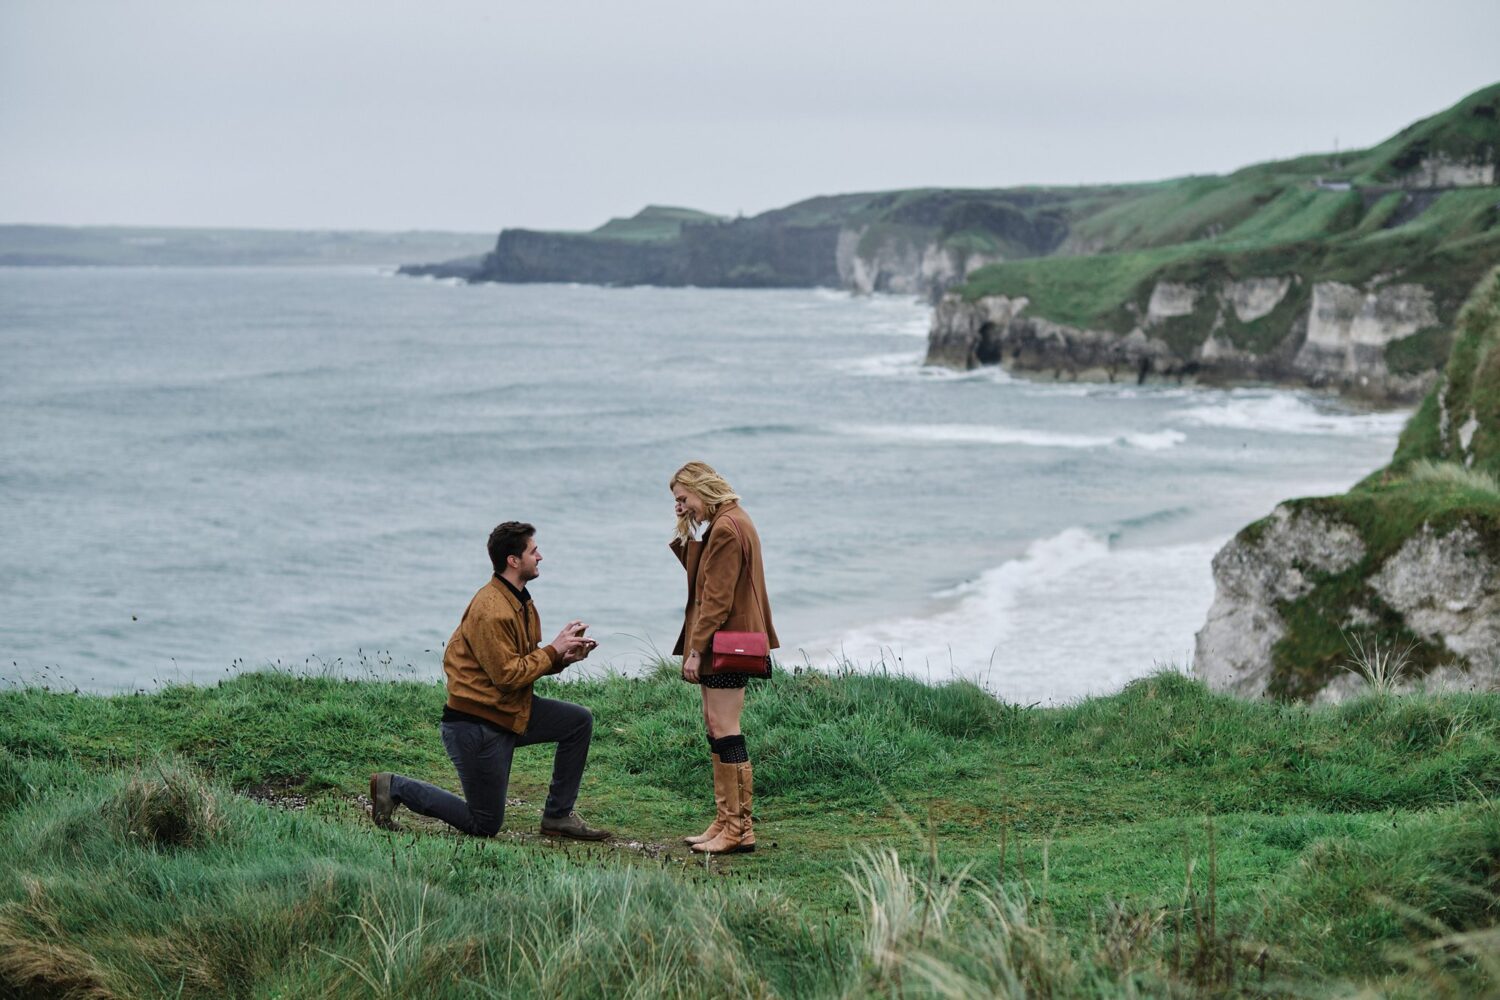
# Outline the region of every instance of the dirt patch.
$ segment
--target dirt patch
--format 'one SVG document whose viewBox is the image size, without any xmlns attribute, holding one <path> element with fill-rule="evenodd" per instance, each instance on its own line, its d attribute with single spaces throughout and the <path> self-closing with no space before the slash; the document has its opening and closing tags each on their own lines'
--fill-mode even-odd
<svg viewBox="0 0 1500 1000">
<path fill-rule="evenodd" d="M 297 779 L 279 779 L 252 786 L 241 793 L 247 798 L 266 806 L 292 811 L 302 811 L 308 806 L 309 797 L 296 790 L 302 785 L 302 781 Z"/>
<path fill-rule="evenodd" d="M 636 853 L 652 861 L 665 863 L 677 857 L 702 866 L 703 858 L 678 845 L 618 837 L 598 842 L 585 842 L 543 836 L 527 828 L 533 820 L 539 822 L 541 808 L 523 798 L 507 798 L 506 826 L 492 839 L 561 849 L 574 852 L 592 847 Z M 304 811 L 311 797 L 296 790 L 301 784 L 291 779 L 259 784 L 246 789 L 240 794 L 262 805 L 290 811 Z M 464 837 L 446 824 L 438 820 L 401 809 L 395 832 Z M 371 804 L 368 795 L 361 793 L 347 798 L 367 817 L 371 814 Z M 719 859 L 714 857 L 709 863 L 714 866 Z"/>
</svg>

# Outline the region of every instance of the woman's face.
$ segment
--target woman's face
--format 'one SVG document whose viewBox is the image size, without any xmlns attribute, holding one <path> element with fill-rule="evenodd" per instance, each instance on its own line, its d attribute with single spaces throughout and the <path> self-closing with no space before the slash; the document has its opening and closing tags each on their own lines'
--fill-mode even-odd
<svg viewBox="0 0 1500 1000">
<path fill-rule="evenodd" d="M 706 506 L 702 498 L 693 493 L 680 484 L 673 484 L 672 493 L 675 503 L 675 512 L 678 517 L 687 516 L 697 523 L 707 520 Z"/>
</svg>

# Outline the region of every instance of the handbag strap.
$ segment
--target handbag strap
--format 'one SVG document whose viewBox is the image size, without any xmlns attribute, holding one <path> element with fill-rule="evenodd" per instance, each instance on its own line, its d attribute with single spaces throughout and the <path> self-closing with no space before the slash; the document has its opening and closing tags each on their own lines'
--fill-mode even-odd
<svg viewBox="0 0 1500 1000">
<path fill-rule="evenodd" d="M 750 552 L 747 538 L 741 529 L 737 527 L 736 533 L 742 552 L 742 565 L 741 570 L 742 574 L 749 574 Z M 768 619 L 761 604 L 758 592 L 754 586 L 752 577 L 750 589 L 763 623 Z M 726 519 L 731 519 L 726 514 Z"/>
</svg>

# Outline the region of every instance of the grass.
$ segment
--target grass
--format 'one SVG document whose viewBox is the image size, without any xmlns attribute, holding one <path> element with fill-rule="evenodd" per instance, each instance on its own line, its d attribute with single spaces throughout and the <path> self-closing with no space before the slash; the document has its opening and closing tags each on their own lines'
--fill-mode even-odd
<svg viewBox="0 0 1500 1000">
<path fill-rule="evenodd" d="M 1456 488 L 1464 494 L 1487 494 L 1500 500 L 1500 481 L 1494 472 L 1472 468 L 1457 463 L 1421 459 L 1410 467 L 1410 478 L 1416 483 L 1433 483 Z"/>
<path fill-rule="evenodd" d="M 1443 158 L 1456 163 L 1496 161 L 1495 129 L 1500 117 L 1500 83 L 1482 89 L 1469 96 L 1447 111 L 1415 123 L 1361 157 L 1356 169 L 1363 170 L 1369 179 L 1377 181 L 1397 181 L 1419 167 L 1422 160 L 1431 157 Z"/>
<path fill-rule="evenodd" d="M 991 295 L 1024 296 L 1031 300 L 1027 310 L 1057 322 L 1086 327 L 1115 324 L 1112 318 L 1123 302 L 1134 301 L 1143 285 L 1149 298 L 1149 281 L 1159 269 L 1177 260 L 1197 254 L 1198 250 L 1185 244 L 1146 251 L 1074 257 L 1055 257 L 1006 262 L 975 270 L 961 292 L 968 301 Z"/>
<path fill-rule="evenodd" d="M 721 217 L 691 209 L 652 205 L 643 209 L 633 217 L 612 219 L 587 234 L 596 238 L 629 242 L 657 242 L 677 240 L 686 224 L 721 222 Z"/>
<path fill-rule="evenodd" d="M 745 721 L 757 770 L 758 853 L 704 863 L 674 842 L 708 818 L 710 782 L 694 693 L 664 667 L 653 675 L 543 684 L 543 693 L 590 705 L 597 726 L 580 809 L 640 848 L 554 845 L 532 834 L 551 763 L 545 751 L 519 753 L 506 829 L 496 840 L 466 839 L 403 813 L 408 833 L 376 832 L 354 798 L 371 770 L 387 766 L 452 787 L 455 781 L 437 736 L 441 686 L 252 672 L 219 684 L 105 698 L 25 688 L 0 695 L 0 996 L 53 995 L 664 996 L 1220 995 L 1251 982 L 1253 995 L 1376 984 L 1416 994 L 1437 975 L 1468 988 L 1495 984 L 1474 964 L 1416 971 L 1413 943 L 1493 927 L 1500 854 L 1500 694 L 1377 698 L 1324 709 L 1233 701 L 1169 671 L 1116 694 L 1050 710 L 1006 705 L 969 683 L 933 687 L 900 677 L 786 672 L 751 693 Z M 250 799 L 306 795 L 305 810 L 275 809 Z"/>
</svg>

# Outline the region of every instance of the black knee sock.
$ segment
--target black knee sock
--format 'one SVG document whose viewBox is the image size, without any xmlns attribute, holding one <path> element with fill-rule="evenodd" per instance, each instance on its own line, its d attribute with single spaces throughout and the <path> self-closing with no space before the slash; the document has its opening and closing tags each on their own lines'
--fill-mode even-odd
<svg viewBox="0 0 1500 1000">
<path fill-rule="evenodd" d="M 717 756 L 718 752 L 718 747 L 717 742 L 711 735 L 706 733 L 705 736 L 707 742 L 710 748 L 711 754 Z"/>
<path fill-rule="evenodd" d="M 730 764 L 748 762 L 748 754 L 745 740 L 742 734 L 729 735 L 713 741 L 715 751 L 723 763 Z"/>
</svg>

